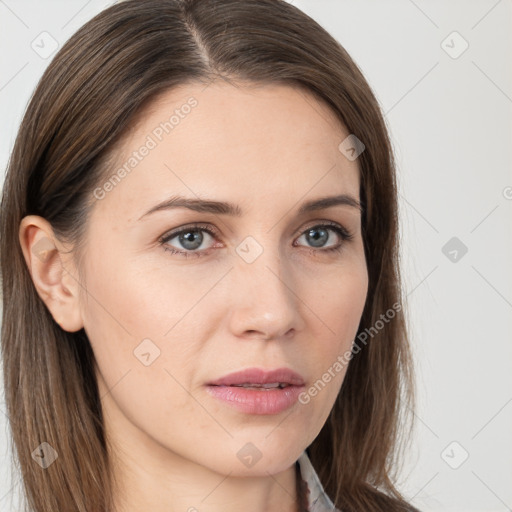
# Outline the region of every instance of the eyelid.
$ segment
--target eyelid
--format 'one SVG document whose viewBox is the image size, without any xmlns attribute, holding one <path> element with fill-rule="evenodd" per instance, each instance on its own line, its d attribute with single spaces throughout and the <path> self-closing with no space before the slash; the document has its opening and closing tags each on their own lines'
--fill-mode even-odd
<svg viewBox="0 0 512 512">
<path fill-rule="evenodd" d="M 342 224 L 334 221 L 317 219 L 310 224 L 308 222 L 308 227 L 303 227 L 298 230 L 294 233 L 294 236 L 303 234 L 310 229 L 320 226 L 334 228 L 342 233 L 344 238 L 348 241 L 353 239 L 355 235 L 348 229 Z"/>
<path fill-rule="evenodd" d="M 169 240 L 180 234 L 185 231 L 190 230 L 203 230 L 209 233 L 213 236 L 217 236 L 220 234 L 218 230 L 210 224 L 206 223 L 194 223 L 190 224 L 184 225 L 178 228 L 173 229 L 165 233 L 159 237 L 159 242 L 164 242 Z"/>
</svg>

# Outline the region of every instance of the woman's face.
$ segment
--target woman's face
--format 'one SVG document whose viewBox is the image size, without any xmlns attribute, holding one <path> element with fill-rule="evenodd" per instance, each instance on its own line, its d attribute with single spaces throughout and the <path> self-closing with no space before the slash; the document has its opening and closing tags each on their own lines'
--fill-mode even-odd
<svg viewBox="0 0 512 512">
<path fill-rule="evenodd" d="M 83 261 L 84 293 L 78 307 L 97 362 L 97 374 L 107 430 L 111 437 L 134 456 L 157 458 L 159 462 L 178 457 L 225 474 L 239 475 L 275 473 L 289 467 L 318 434 L 327 419 L 345 375 L 346 365 L 335 364 L 352 345 L 367 296 L 367 273 L 358 208 L 346 203 L 301 211 L 302 207 L 321 198 L 345 195 L 359 201 L 359 172 L 357 161 L 346 157 L 337 146 L 349 135 L 327 107 L 308 94 L 284 85 L 237 87 L 224 83 L 186 85 L 168 92 L 155 103 L 119 148 L 109 181 L 99 184 L 86 236 L 86 253 Z M 252 368 L 268 371 L 285 368 L 297 373 L 303 384 L 270 390 L 208 385 L 226 375 Z M 179 196 L 190 201 L 194 208 L 162 206 Z M 290 382 L 289 375 L 269 376 L 270 382 Z M 259 380 L 257 374 L 240 377 L 249 383 Z M 344 240 L 337 227 L 352 234 L 352 240 Z M 216 203 L 229 203 L 239 215 Z"/>
</svg>

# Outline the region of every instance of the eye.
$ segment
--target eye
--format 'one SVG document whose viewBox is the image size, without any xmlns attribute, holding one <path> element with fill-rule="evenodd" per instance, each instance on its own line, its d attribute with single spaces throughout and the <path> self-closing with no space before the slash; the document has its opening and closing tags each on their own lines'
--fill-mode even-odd
<svg viewBox="0 0 512 512">
<path fill-rule="evenodd" d="M 341 252 L 344 246 L 344 243 L 351 240 L 355 237 L 339 224 L 328 221 L 326 223 L 312 226 L 305 231 L 298 240 L 304 237 L 305 240 L 313 245 L 311 252 L 319 253 Z M 342 241 L 323 249 L 324 246 L 331 237 L 329 232 L 335 232 Z M 323 247 L 317 251 L 313 248 Z"/>
<path fill-rule="evenodd" d="M 169 251 L 173 254 L 179 254 L 185 257 L 193 256 L 198 257 L 209 254 L 209 250 L 197 251 L 197 250 L 203 243 L 205 239 L 204 233 L 206 233 L 206 238 L 214 238 L 217 234 L 206 224 L 197 224 L 171 232 L 163 237 L 159 240 L 165 251 Z M 176 238 L 178 242 L 185 251 L 181 250 L 173 246 L 169 247 L 167 243 Z"/>
<path fill-rule="evenodd" d="M 215 239 L 217 235 L 216 231 L 207 224 L 195 224 L 190 226 L 178 229 L 162 236 L 159 240 L 165 251 L 169 251 L 173 254 L 178 254 L 185 257 L 199 257 L 208 255 L 211 251 L 212 247 L 203 248 L 203 250 L 198 250 L 205 242 L 208 246 L 208 238 Z M 323 223 L 311 226 L 304 231 L 300 231 L 300 236 L 298 239 L 304 238 L 308 244 L 313 244 L 309 248 L 312 253 L 320 253 L 341 252 L 345 242 L 352 240 L 354 236 L 339 224 L 329 221 L 323 221 Z M 331 233 L 335 233 L 342 241 L 331 246 L 323 248 L 332 237 Z M 173 239 L 177 239 L 178 247 L 169 244 Z M 293 246 L 298 246 L 294 242 Z"/>
</svg>

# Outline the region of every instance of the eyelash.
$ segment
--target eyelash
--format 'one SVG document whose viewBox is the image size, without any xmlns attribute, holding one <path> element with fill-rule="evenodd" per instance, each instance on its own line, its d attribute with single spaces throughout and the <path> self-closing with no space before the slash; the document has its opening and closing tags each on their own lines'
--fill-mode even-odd
<svg viewBox="0 0 512 512">
<path fill-rule="evenodd" d="M 175 231 L 165 234 L 159 238 L 159 244 L 163 247 L 164 251 L 168 251 L 172 254 L 179 254 L 186 258 L 191 257 L 198 257 L 207 256 L 213 248 L 201 251 L 180 251 L 175 248 L 167 247 L 166 243 L 181 234 L 193 231 L 204 231 L 216 239 L 217 233 L 207 224 L 203 224 L 199 223 L 190 225 Z M 318 228 L 328 228 L 338 234 L 342 240 L 339 245 L 325 249 L 318 249 L 310 248 L 310 253 L 316 253 L 320 252 L 327 253 L 340 253 L 345 243 L 353 240 L 354 235 L 339 224 L 328 221 L 324 221 L 324 223 L 312 225 L 298 234 L 301 236 L 311 229 Z"/>
</svg>

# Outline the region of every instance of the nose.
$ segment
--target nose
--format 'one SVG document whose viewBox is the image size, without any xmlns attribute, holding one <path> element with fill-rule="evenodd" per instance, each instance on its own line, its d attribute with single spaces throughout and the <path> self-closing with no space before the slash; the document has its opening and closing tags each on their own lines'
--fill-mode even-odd
<svg viewBox="0 0 512 512">
<path fill-rule="evenodd" d="M 240 338 L 260 338 L 266 340 L 285 339 L 302 330 L 304 326 L 304 320 L 301 314 L 303 304 L 296 290 L 298 286 L 297 280 L 293 273 L 293 266 L 279 255 L 279 248 L 266 247 L 254 261 L 246 260 L 243 256 L 234 258 L 234 267 L 230 274 L 230 327 L 233 334 Z"/>
</svg>

